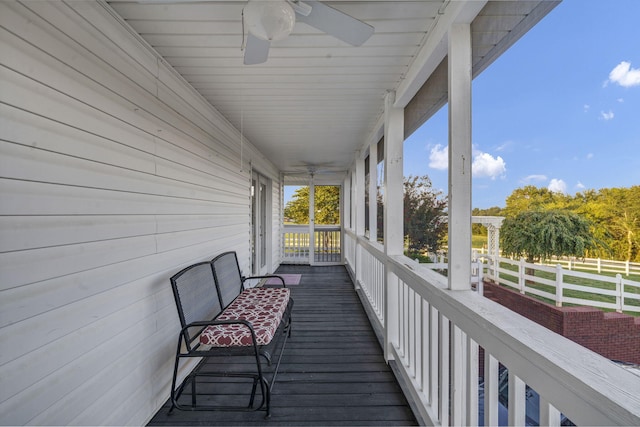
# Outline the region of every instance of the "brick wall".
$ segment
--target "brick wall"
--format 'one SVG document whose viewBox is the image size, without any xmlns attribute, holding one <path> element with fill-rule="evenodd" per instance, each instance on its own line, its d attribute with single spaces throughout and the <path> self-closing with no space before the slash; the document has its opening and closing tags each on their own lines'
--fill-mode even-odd
<svg viewBox="0 0 640 427">
<path fill-rule="evenodd" d="M 610 359 L 640 364 L 640 318 L 618 313 L 606 313 L 596 308 L 590 307 L 555 307 L 528 296 L 521 295 L 516 291 L 490 283 L 484 282 L 484 292 L 485 296 L 545 327 Z"/>
</svg>

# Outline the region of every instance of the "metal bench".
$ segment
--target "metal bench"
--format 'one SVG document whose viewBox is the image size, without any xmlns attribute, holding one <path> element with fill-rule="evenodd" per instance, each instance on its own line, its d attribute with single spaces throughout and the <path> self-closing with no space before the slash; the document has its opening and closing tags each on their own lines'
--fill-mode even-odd
<svg viewBox="0 0 640 427">
<path fill-rule="evenodd" d="M 291 332 L 291 313 L 293 301 L 282 277 L 275 275 L 242 277 L 235 252 L 226 252 L 207 262 L 201 262 L 189 266 L 177 273 L 170 279 L 181 325 L 172 380 L 170 413 L 175 407 L 182 410 L 230 410 L 245 411 L 266 410 L 266 416 L 270 417 L 270 397 L 287 339 Z M 235 377 L 252 379 L 252 386 L 248 405 L 197 405 L 197 377 Z M 248 372 L 239 372 L 233 369 L 212 371 L 205 368 L 208 357 L 230 357 L 251 355 L 255 362 L 255 370 Z M 177 380 L 181 359 L 203 358 L 190 374 L 177 387 Z M 249 279 L 269 278 L 276 277 L 282 281 L 282 287 L 265 287 L 245 289 L 244 282 Z M 190 404 L 181 403 L 180 398 L 188 384 L 192 385 Z M 255 397 L 259 385 L 261 393 L 261 401 L 256 406 Z M 274 355 L 278 352 L 277 363 L 273 367 Z"/>
</svg>

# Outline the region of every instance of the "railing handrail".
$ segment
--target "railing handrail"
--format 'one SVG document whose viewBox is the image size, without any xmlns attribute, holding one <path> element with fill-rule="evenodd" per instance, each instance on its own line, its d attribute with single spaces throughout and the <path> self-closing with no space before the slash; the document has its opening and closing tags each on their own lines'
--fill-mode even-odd
<svg viewBox="0 0 640 427">
<path fill-rule="evenodd" d="M 340 231 L 342 226 L 338 225 L 334 225 L 318 224 L 314 224 L 314 230 L 331 231 Z"/>
<path fill-rule="evenodd" d="M 623 425 L 640 421 L 640 398 L 636 395 L 634 404 L 627 392 L 640 386 L 640 380 L 601 356 L 547 329 L 472 291 L 451 291 L 447 289 L 446 279 L 434 272 L 427 278 L 423 277 L 424 270 L 412 271 L 406 267 L 406 257 L 402 256 L 390 260 L 389 265 L 395 274 L 407 283 L 415 282 L 417 286 L 411 287 L 481 346 L 497 356 L 500 361 L 515 371 L 516 375 L 559 409 L 572 408 L 570 418 L 579 425 L 585 424 L 606 425 L 618 424 Z M 594 413 L 592 403 L 610 400 L 601 410 Z M 615 405 L 622 413 L 610 418 L 609 405 Z M 579 364 L 571 363 L 566 355 L 571 354 L 573 360 L 580 360 Z M 531 347 L 533 341 L 538 347 Z M 561 353 L 557 350 L 561 348 L 565 350 Z M 562 366 L 560 370 L 552 368 Z M 632 377 L 637 381 L 630 381 Z"/>
<path fill-rule="evenodd" d="M 485 382 L 489 380 L 486 368 L 488 358 L 507 366 L 516 386 L 524 394 L 524 382 L 540 394 L 540 420 L 556 418 L 558 423 L 561 412 L 578 424 L 619 425 L 640 425 L 640 395 L 629 390 L 640 390 L 640 378 L 601 356 L 543 327 L 472 291 L 454 291 L 447 289 L 446 278 L 433 271 L 419 266 L 404 256 L 389 257 L 364 238 L 347 232 L 347 236 L 357 248 L 355 260 L 348 260 L 361 286 L 368 289 L 367 298 L 376 297 L 378 284 L 368 283 L 360 271 L 371 267 L 363 263 L 365 258 L 380 261 L 384 269 L 382 286 L 389 297 L 377 300 L 375 304 L 383 303 L 384 320 L 381 325 L 391 347 L 390 357 L 398 359 L 402 376 L 410 386 L 412 395 L 420 405 L 422 412 L 436 424 L 475 424 L 477 420 L 477 389 L 472 379 L 477 365 L 477 345 L 485 348 Z M 485 398 L 497 404 L 497 392 L 492 384 L 485 384 Z M 450 377 L 465 389 L 441 383 Z M 514 400 L 512 411 L 522 411 L 522 401 Z M 447 375 L 449 360 L 457 367 Z M 456 371 L 465 367 L 467 373 Z M 428 346 L 438 346 L 435 351 Z M 452 397 L 449 404 L 449 391 Z"/>
<path fill-rule="evenodd" d="M 284 224 L 283 227 L 284 230 L 304 230 L 309 231 L 309 224 Z M 330 225 L 322 224 L 314 224 L 314 229 L 331 230 L 341 230 L 341 226 L 339 224 L 335 225 L 329 224 Z"/>
<path fill-rule="evenodd" d="M 290 230 L 304 230 L 308 231 L 309 229 L 309 224 L 284 224 L 283 228 L 285 231 Z"/>
</svg>

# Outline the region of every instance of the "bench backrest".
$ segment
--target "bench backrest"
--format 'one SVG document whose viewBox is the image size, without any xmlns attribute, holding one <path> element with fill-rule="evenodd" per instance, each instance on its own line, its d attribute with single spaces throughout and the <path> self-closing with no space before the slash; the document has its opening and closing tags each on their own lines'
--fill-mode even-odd
<svg viewBox="0 0 640 427">
<path fill-rule="evenodd" d="M 210 262 L 201 262 L 189 266 L 174 275 L 170 279 L 182 328 L 193 322 L 200 321 L 207 321 L 211 320 L 219 314 L 222 309 L 212 270 L 212 266 Z M 197 338 L 202 328 L 191 328 L 184 330 L 184 339 L 188 346 Z"/>
<path fill-rule="evenodd" d="M 211 261 L 215 280 L 219 291 L 221 300 L 223 307 L 227 306 L 244 290 L 242 278 L 236 253 L 234 252 L 227 252 L 219 255 Z"/>
</svg>

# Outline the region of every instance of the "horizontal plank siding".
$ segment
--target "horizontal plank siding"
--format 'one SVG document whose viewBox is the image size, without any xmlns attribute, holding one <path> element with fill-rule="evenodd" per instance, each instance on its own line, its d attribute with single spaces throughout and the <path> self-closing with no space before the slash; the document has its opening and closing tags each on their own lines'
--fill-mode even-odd
<svg viewBox="0 0 640 427">
<path fill-rule="evenodd" d="M 22 2 L 0 2 L 0 266 L 0 379 L 12 387 L 0 387 L 0 425 L 139 425 L 147 422 L 168 397 L 178 320 L 168 278 L 187 264 L 211 258 L 222 251 L 237 250 L 245 272 L 250 262 L 250 163 L 272 179 L 273 195 L 281 193 L 276 169 L 245 139 L 241 150 L 239 132 L 129 29 L 105 2 Z M 273 197 L 273 218 L 280 218 L 280 198 Z"/>
<path fill-rule="evenodd" d="M 284 274 L 301 274 L 301 283 L 290 287 L 294 301 L 292 335 L 287 342 L 281 366 L 272 393 L 270 420 L 265 420 L 263 412 L 195 412 L 175 410 L 168 415 L 169 401 L 151 421 L 150 426 L 175 425 L 244 425 L 416 425 L 417 421 L 389 366 L 385 362 L 382 350 L 344 266 L 321 266 L 283 265 L 276 272 Z M 249 401 L 247 384 L 231 378 L 202 379 L 198 381 L 202 387 L 198 396 L 199 402 L 234 405 Z M 222 358 L 215 357 L 207 360 L 207 372 L 222 369 L 226 371 L 250 371 L 255 369 L 254 361 L 249 357 Z"/>
</svg>

